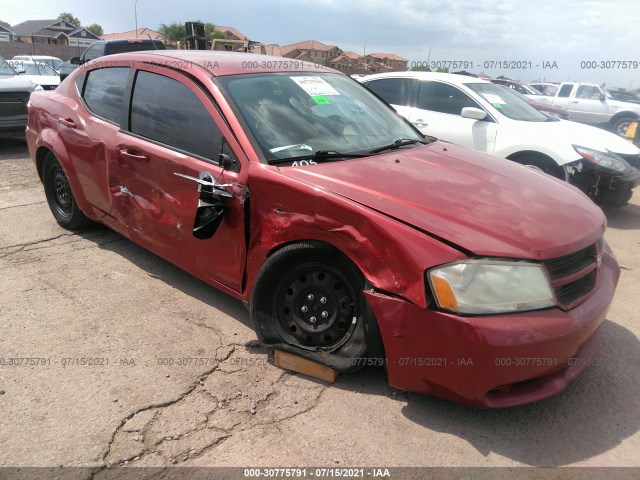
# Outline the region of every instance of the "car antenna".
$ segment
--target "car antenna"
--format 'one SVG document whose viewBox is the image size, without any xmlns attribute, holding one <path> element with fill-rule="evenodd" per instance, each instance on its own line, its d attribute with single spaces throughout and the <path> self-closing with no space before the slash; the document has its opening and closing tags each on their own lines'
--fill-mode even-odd
<svg viewBox="0 0 640 480">
<path fill-rule="evenodd" d="M 157 46 L 151 37 L 149 33 L 148 35 L 149 39 L 152 41 L 152 45 L 153 45 L 155 50 L 158 50 Z"/>
</svg>

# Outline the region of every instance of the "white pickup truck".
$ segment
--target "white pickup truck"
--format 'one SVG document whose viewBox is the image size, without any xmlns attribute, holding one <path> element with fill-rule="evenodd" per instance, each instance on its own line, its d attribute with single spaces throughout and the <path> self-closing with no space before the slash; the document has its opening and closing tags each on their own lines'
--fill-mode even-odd
<svg viewBox="0 0 640 480">
<path fill-rule="evenodd" d="M 535 96 L 537 102 L 550 104 L 568 110 L 572 120 L 593 125 L 607 125 L 611 131 L 620 135 L 624 135 L 631 122 L 640 119 L 640 104 L 615 100 L 598 85 L 590 83 L 566 82 L 561 84 L 555 96 Z"/>
</svg>

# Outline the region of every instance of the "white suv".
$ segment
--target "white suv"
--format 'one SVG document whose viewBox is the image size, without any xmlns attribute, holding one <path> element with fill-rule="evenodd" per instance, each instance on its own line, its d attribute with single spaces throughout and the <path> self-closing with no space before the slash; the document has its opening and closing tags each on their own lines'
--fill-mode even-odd
<svg viewBox="0 0 640 480">
<path fill-rule="evenodd" d="M 537 167 L 545 172 L 574 184 L 599 204 L 626 205 L 632 194 L 632 189 L 640 183 L 640 149 L 616 135 L 594 127 L 548 117 L 501 86 L 471 76 L 429 72 L 395 72 L 367 76 L 357 79 L 390 104 L 402 115 L 415 125 L 422 133 L 521 163 Z"/>
</svg>

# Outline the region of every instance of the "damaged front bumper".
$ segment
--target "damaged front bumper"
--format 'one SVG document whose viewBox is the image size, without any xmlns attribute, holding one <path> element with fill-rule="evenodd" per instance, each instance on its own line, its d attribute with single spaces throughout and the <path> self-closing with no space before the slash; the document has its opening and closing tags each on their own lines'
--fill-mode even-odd
<svg viewBox="0 0 640 480">
<path fill-rule="evenodd" d="M 620 272 L 615 260 L 609 253 L 604 253 L 595 288 L 584 302 L 567 312 L 558 308 L 515 314 L 467 317 L 419 307 L 400 298 L 369 291 L 365 295 L 377 319 L 384 344 L 389 383 L 398 389 L 433 395 L 469 405 L 492 408 L 513 406 L 535 401 L 557 394 L 589 365 L 598 351 L 601 327 L 612 299 Z"/>
<path fill-rule="evenodd" d="M 565 165 L 568 182 L 575 186 L 584 192 L 598 204 L 605 206 L 625 206 L 633 195 L 633 189 L 640 184 L 640 162 L 640 158 L 635 158 L 627 160 L 629 167 L 625 172 L 619 173 L 601 167 L 584 160 L 579 160 Z M 637 162 L 637 166 L 631 162 Z"/>
</svg>

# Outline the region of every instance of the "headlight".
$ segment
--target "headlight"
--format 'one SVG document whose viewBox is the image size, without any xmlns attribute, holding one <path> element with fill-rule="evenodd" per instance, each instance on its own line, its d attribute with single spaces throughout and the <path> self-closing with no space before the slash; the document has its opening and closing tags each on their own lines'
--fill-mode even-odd
<svg viewBox="0 0 640 480">
<path fill-rule="evenodd" d="M 514 262 L 486 259 L 472 259 L 451 264 L 431 270 L 427 273 L 429 283 L 439 307 L 444 309 L 467 314 L 489 314 L 526 311 L 550 307 L 556 304 L 554 295 L 546 275 L 541 265 L 527 262 Z"/>
<path fill-rule="evenodd" d="M 621 158 L 614 153 L 608 152 L 606 153 L 587 148 L 574 145 L 574 149 L 584 158 L 590 162 L 604 168 L 618 172 L 623 172 L 631 167 Z"/>
</svg>

